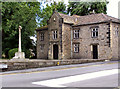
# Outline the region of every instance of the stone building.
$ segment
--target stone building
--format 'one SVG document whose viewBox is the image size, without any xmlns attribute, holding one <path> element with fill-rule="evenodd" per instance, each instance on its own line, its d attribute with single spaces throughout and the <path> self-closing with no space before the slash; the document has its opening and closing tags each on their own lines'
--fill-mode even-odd
<svg viewBox="0 0 120 89">
<path fill-rule="evenodd" d="M 120 58 L 120 45 L 119 47 L 120 41 L 119 33 L 120 29 L 120 23 L 118 19 L 107 15 L 102 13 L 98 14 L 92 14 L 84 16 L 82 16 L 74 15 L 70 16 L 56 12 L 55 11 L 49 20 L 47 26 L 41 27 L 37 29 L 36 28 L 37 34 L 37 58 L 40 59 L 116 59 Z"/>
</svg>

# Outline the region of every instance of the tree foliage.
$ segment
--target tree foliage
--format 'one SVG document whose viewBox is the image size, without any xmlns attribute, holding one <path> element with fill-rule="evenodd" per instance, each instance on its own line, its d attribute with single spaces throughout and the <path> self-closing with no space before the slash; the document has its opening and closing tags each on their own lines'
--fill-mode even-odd
<svg viewBox="0 0 120 89">
<path fill-rule="evenodd" d="M 49 4 L 51 5 L 47 4 L 46 5 L 41 12 L 40 18 L 41 17 L 42 18 L 40 22 L 40 26 L 44 26 L 47 25 L 47 20 L 49 20 L 49 19 L 55 10 L 61 13 L 62 13 L 66 14 L 65 10 L 66 12 L 66 4 L 65 6 L 64 2 L 57 2 L 59 3 L 54 2 L 53 3 Z"/>
<path fill-rule="evenodd" d="M 93 12 L 94 9 L 95 13 L 102 13 L 106 14 L 107 12 L 107 7 L 108 1 L 105 0 L 105 2 L 69 2 L 68 9 L 67 8 L 67 13 L 70 13 L 72 16 L 74 14 L 84 16 L 82 15 L 87 15 L 92 12 Z"/>
<path fill-rule="evenodd" d="M 31 41 L 30 36 L 33 36 L 35 33 L 35 29 L 37 26 L 36 18 L 40 13 L 40 3 L 36 2 L 3 2 L 2 5 L 2 52 L 7 55 L 6 56 L 8 59 L 8 52 L 10 49 L 17 48 L 18 46 L 18 28 L 20 24 L 22 27 L 22 49 L 24 52 L 28 52 L 26 51 L 33 47 L 32 43 L 32 39 Z M 27 57 L 29 57 L 28 55 Z"/>
</svg>

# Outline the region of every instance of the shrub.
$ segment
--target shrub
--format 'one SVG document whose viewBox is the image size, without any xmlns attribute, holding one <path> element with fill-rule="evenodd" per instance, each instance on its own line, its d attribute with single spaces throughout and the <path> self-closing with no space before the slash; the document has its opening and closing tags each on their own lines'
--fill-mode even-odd
<svg viewBox="0 0 120 89">
<path fill-rule="evenodd" d="M 15 56 L 15 52 L 18 52 L 18 48 L 14 48 L 8 51 L 9 59 L 13 58 Z"/>
</svg>

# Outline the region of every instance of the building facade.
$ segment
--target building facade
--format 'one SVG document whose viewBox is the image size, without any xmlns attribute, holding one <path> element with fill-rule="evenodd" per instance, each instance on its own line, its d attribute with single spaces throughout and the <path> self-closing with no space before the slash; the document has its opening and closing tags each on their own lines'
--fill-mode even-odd
<svg viewBox="0 0 120 89">
<path fill-rule="evenodd" d="M 120 45 L 119 47 L 120 41 L 120 36 L 119 38 L 120 32 L 120 23 L 118 19 L 116 18 L 114 18 L 102 13 L 98 14 L 92 14 L 84 16 L 80 16 L 76 15 L 70 16 L 56 12 L 55 11 L 49 20 L 47 26 L 41 27 L 37 29 L 36 28 L 37 34 L 37 58 L 40 59 L 119 59 L 120 57 Z"/>
</svg>

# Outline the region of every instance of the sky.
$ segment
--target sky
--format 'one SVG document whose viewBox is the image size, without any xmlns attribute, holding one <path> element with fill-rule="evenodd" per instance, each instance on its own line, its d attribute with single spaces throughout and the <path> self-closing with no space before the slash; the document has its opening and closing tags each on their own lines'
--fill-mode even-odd
<svg viewBox="0 0 120 89">
<path fill-rule="evenodd" d="M 107 5 L 107 14 L 113 17 L 115 17 L 118 18 L 118 3 L 120 0 L 108 0 L 109 1 L 109 4 Z M 120 13 L 120 10 L 119 13 Z M 119 18 L 120 18 L 120 17 Z"/>
</svg>

